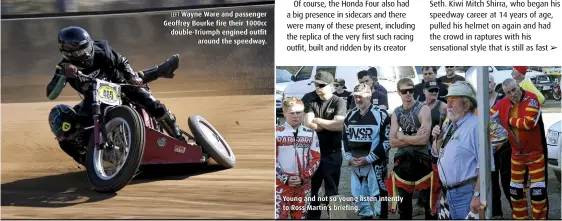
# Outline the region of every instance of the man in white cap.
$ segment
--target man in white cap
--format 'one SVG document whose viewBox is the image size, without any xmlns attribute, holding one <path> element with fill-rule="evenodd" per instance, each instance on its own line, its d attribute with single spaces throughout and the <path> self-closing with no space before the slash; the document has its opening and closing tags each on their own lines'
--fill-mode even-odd
<svg viewBox="0 0 562 221">
<path fill-rule="evenodd" d="M 372 88 L 364 82 L 355 87 L 352 95 L 357 106 L 347 113 L 344 121 L 343 148 L 345 159 L 352 170 L 351 175 L 351 192 L 353 197 L 357 198 L 356 204 L 359 210 L 358 215 L 363 219 L 371 219 L 374 215 L 383 219 L 388 219 L 388 202 L 384 197 L 388 196 L 388 192 L 384 180 L 384 175 L 387 163 L 387 154 L 390 147 L 389 141 L 390 123 L 390 117 L 386 111 L 371 103 Z M 374 197 L 382 197 L 384 199 L 373 201 Z M 371 203 L 374 203 L 374 208 L 371 207 Z"/>
<path fill-rule="evenodd" d="M 478 118 L 474 113 L 477 106 L 476 93 L 473 87 L 468 82 L 460 81 L 451 85 L 448 90 L 447 99 L 447 121 L 441 126 L 435 126 L 432 131 L 432 137 L 439 137 L 433 142 L 432 155 L 438 158 L 437 164 L 439 176 L 442 186 L 441 188 L 445 191 L 449 206 L 450 215 L 452 219 L 464 219 L 470 212 L 478 214 L 480 210 L 480 198 L 478 146 Z M 496 170 L 492 161 L 492 170 Z M 491 155 L 494 150 L 490 149 Z M 442 135 L 442 128 L 444 132 Z"/>
</svg>

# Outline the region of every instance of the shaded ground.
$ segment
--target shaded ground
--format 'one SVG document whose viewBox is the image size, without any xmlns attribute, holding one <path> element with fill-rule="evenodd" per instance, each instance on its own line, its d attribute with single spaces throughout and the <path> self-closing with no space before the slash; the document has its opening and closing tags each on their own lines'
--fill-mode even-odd
<svg viewBox="0 0 562 221">
<path fill-rule="evenodd" d="M 197 114 L 204 116 L 224 136 L 236 155 L 237 163 L 233 169 L 221 170 L 213 163 L 206 167 L 188 165 L 151 167 L 116 194 L 99 194 L 91 190 L 86 175 L 82 169 L 59 149 L 48 128 L 47 117 L 48 111 L 56 102 L 2 104 L 2 166 L 1 170 L 2 186 L 2 219 L 22 218 L 81 219 L 101 218 L 106 219 L 182 219 L 205 218 L 219 219 L 234 218 L 272 218 L 274 209 L 274 177 L 272 173 L 273 161 L 273 130 L 270 125 L 273 120 L 272 112 L 273 98 L 273 95 L 251 96 L 168 98 L 162 100 L 175 114 L 181 127 L 187 130 L 187 116 Z M 69 101 L 64 103 L 75 104 Z"/>
</svg>

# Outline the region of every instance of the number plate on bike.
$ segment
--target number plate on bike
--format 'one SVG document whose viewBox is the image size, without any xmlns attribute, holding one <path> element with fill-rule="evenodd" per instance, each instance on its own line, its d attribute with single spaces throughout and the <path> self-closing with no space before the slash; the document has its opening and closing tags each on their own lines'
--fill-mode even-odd
<svg viewBox="0 0 562 221">
<path fill-rule="evenodd" d="M 120 89 L 121 89 L 119 85 L 111 83 L 112 82 L 102 81 L 98 81 L 97 86 L 97 96 L 99 101 L 105 104 L 112 105 L 119 105 L 121 104 L 120 93 Z"/>
</svg>

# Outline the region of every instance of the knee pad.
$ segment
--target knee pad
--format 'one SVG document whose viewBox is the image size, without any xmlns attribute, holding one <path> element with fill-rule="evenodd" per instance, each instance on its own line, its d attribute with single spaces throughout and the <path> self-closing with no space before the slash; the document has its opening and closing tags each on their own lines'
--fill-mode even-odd
<svg viewBox="0 0 562 221">
<path fill-rule="evenodd" d="M 544 181 L 542 182 L 532 183 L 530 189 L 531 193 L 530 193 L 532 202 L 533 201 L 541 201 L 546 199 L 547 195 L 546 189 Z"/>
<path fill-rule="evenodd" d="M 523 188 L 523 184 L 516 184 L 512 183 L 510 186 L 510 188 L 509 192 L 511 197 L 515 200 L 519 200 L 523 199 L 524 193 Z"/>
</svg>

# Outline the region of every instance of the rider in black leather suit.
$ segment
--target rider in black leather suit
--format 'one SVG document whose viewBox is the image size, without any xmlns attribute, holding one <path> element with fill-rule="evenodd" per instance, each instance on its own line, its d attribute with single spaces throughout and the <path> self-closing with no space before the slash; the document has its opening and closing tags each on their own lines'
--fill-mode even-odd
<svg viewBox="0 0 562 221">
<path fill-rule="evenodd" d="M 85 153 L 79 153 L 75 150 L 69 150 L 65 141 L 72 139 L 78 125 L 92 124 L 91 107 L 93 99 L 90 93 L 86 93 L 87 86 L 75 75 L 78 70 L 84 74 L 115 83 L 126 83 L 138 85 L 142 85 L 157 79 L 161 76 L 173 76 L 173 72 L 179 65 L 179 56 L 175 55 L 159 65 L 142 71 L 138 73 L 134 72 L 127 59 L 112 49 L 106 40 L 93 41 L 88 33 L 80 27 L 72 26 L 61 29 L 58 38 L 59 49 L 64 58 L 57 64 L 55 74 L 46 89 L 46 96 L 51 100 L 56 99 L 67 82 L 74 89 L 84 96 L 84 100 L 73 108 L 63 104 L 59 104 L 52 109 L 49 118 L 51 129 L 59 141 L 63 150 L 77 161 Z M 174 115 L 158 100 L 153 97 L 146 86 L 142 87 L 123 87 L 122 91 L 128 98 L 145 108 L 148 113 L 156 119 L 169 135 L 177 139 L 184 140 L 179 128 L 176 123 Z M 64 122 L 71 124 L 71 129 L 62 128 Z"/>
</svg>

